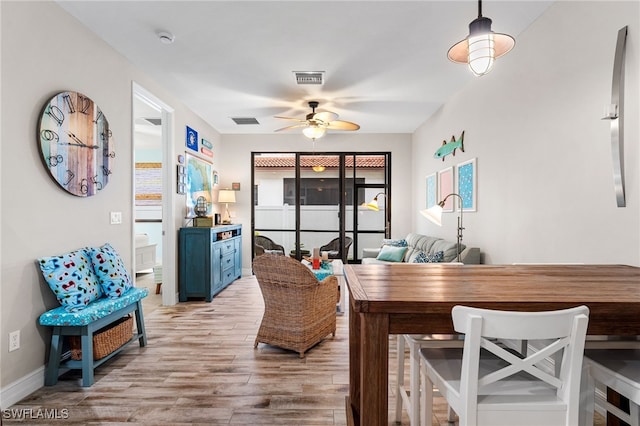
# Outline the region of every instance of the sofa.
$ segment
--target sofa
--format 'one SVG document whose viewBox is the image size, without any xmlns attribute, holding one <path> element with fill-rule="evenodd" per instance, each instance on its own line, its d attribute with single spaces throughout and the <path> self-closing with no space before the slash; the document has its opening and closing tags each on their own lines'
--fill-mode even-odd
<svg viewBox="0 0 640 426">
<path fill-rule="evenodd" d="M 362 264 L 386 264 L 395 262 L 412 263 L 447 262 L 457 262 L 457 243 L 448 241 L 440 238 L 413 233 L 409 233 L 404 239 L 394 240 L 383 240 L 382 247 L 373 249 L 365 248 L 363 252 Z M 466 264 L 480 264 L 480 249 L 475 247 L 467 247 L 461 243 L 460 262 Z M 401 248 L 407 248 L 403 252 Z M 393 259 L 391 260 L 381 260 L 383 259 Z"/>
</svg>

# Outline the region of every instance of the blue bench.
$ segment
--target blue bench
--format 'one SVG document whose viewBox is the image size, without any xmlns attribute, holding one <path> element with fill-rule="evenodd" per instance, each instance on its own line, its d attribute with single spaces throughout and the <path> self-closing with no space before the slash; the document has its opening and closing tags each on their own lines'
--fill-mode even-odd
<svg viewBox="0 0 640 426">
<path fill-rule="evenodd" d="M 82 370 L 82 387 L 88 387 L 94 383 L 94 369 L 114 356 L 130 344 L 138 340 L 141 347 L 146 346 L 146 337 L 141 300 L 149 294 L 148 288 L 132 288 L 118 298 L 112 299 L 104 297 L 92 302 L 84 309 L 78 312 L 67 312 L 63 306 L 47 311 L 40 316 L 39 321 L 40 325 L 53 327 L 50 352 L 45 375 L 45 386 L 51 386 L 57 384 L 60 367 Z M 93 338 L 96 331 L 131 313 L 135 314 L 137 333 L 133 335 L 132 339 L 121 347 L 110 354 L 98 360 L 93 361 Z M 82 360 L 68 360 L 62 363 L 62 346 L 64 336 L 80 336 L 82 356 Z"/>
</svg>

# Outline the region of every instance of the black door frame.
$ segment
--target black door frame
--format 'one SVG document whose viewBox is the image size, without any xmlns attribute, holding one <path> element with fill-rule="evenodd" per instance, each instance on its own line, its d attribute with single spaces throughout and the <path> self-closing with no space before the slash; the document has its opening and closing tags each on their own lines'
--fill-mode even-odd
<svg viewBox="0 0 640 426">
<path fill-rule="evenodd" d="M 309 152 L 273 151 L 251 151 L 251 179 L 252 187 L 255 188 L 255 156 L 262 154 L 295 154 L 295 197 L 296 201 L 295 208 L 295 229 L 261 229 L 261 231 L 288 232 L 295 232 L 296 258 L 301 260 L 300 243 L 300 232 L 326 232 L 328 231 L 300 230 L 300 214 L 301 170 L 300 159 L 304 156 L 339 156 L 339 190 L 340 194 L 339 213 L 339 230 L 340 246 L 344 247 L 345 238 L 348 231 L 353 234 L 353 244 L 354 262 L 358 262 L 358 233 L 384 233 L 385 238 L 389 238 L 391 231 L 391 182 L 391 152 Z M 360 188 L 369 189 L 378 189 L 385 194 L 385 226 L 383 231 L 358 231 L 358 222 L 357 194 Z M 356 184 L 356 160 L 358 156 L 374 156 L 376 155 L 385 156 L 384 184 Z M 346 228 L 346 158 L 351 156 L 354 158 L 353 177 L 354 192 L 353 220 L 353 228 L 350 232 Z M 256 193 L 252 190 L 251 195 L 251 243 L 252 259 L 255 255 L 255 213 Z M 342 262 L 347 263 L 347 253 L 342 253 Z"/>
</svg>

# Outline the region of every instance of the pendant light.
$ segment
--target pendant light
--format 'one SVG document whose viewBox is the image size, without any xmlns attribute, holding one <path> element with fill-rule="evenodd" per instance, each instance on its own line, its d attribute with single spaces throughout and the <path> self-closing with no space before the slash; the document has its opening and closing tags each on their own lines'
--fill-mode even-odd
<svg viewBox="0 0 640 426">
<path fill-rule="evenodd" d="M 450 48 L 447 55 L 450 60 L 457 63 L 463 63 L 468 64 L 472 72 L 477 76 L 481 76 L 488 73 L 491 69 L 495 60 L 510 51 L 515 46 L 515 39 L 507 34 L 495 33 L 491 30 L 492 19 L 482 16 L 482 1 L 478 0 L 478 18 L 474 19 L 469 25 L 469 35 L 463 40 L 459 42 Z"/>
</svg>

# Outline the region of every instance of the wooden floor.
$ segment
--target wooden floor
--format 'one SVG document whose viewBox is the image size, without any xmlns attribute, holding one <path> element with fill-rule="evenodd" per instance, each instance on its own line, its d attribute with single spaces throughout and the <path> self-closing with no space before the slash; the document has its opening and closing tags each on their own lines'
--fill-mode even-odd
<svg viewBox="0 0 640 426">
<path fill-rule="evenodd" d="M 68 418 L 57 420 L 36 419 L 21 422 L 36 425 L 59 424 L 136 424 L 211 425 L 224 424 L 247 425 L 345 425 L 345 397 L 348 392 L 348 322 L 346 316 L 338 316 L 338 330 L 335 338 L 329 337 L 308 352 L 303 360 L 295 353 L 264 345 L 254 349 L 254 339 L 263 313 L 263 303 L 258 285 L 253 277 L 242 278 L 226 289 L 211 302 L 193 301 L 170 307 L 161 307 L 161 296 L 156 294 L 152 274 L 138 276 L 138 285 L 149 286 L 151 294 L 144 301 L 148 345 L 143 349 L 134 344 L 97 370 L 95 384 L 89 388 L 81 388 L 79 372 L 72 371 L 62 376 L 57 385 L 40 389 L 9 409 L 53 412 Z M 441 398 L 436 404 L 433 425 L 446 425 L 446 406 Z M 393 425 L 395 401 L 394 392 L 390 391 L 390 425 Z M 391 343 L 390 371 L 395 371 L 395 339 Z M 3 414 L 2 425 L 19 423 Z M 409 425 L 405 411 L 402 424 Z M 391 388 L 395 382 L 393 373 L 390 378 Z M 604 424 L 599 416 L 597 425 Z"/>
</svg>

